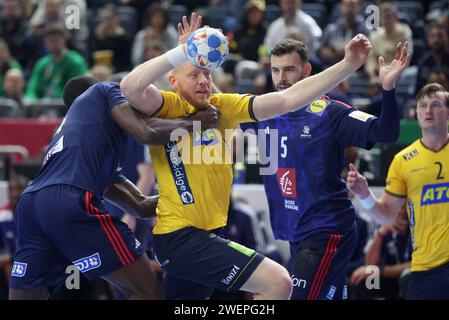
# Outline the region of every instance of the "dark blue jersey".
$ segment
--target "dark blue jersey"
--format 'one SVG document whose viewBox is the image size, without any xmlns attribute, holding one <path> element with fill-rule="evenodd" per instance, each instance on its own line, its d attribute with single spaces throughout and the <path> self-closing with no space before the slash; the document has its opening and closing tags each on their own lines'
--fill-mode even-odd
<svg viewBox="0 0 449 320">
<path fill-rule="evenodd" d="M 25 192 L 33 192 L 49 185 L 62 184 L 71 185 L 92 192 L 100 198 L 111 183 L 126 179 L 120 172 L 125 152 L 127 140 L 127 135 L 113 120 L 111 113 L 113 107 L 127 102 L 121 92 L 118 84 L 102 82 L 91 87 L 74 101 L 61 125 L 55 133 L 47 150 L 43 165 L 37 176 Z"/>
<path fill-rule="evenodd" d="M 255 123 L 247 123 L 240 125 L 243 130 L 250 128 L 257 130 L 260 138 L 265 139 L 267 145 L 266 152 L 269 157 L 270 135 L 277 134 L 277 150 L 278 168 L 275 174 L 263 176 L 264 185 L 269 204 L 271 224 L 275 238 L 296 242 L 328 232 L 341 233 L 353 229 L 355 224 L 355 213 L 350 200 L 348 198 L 344 180 L 339 176 L 345 164 L 344 151 L 348 146 L 370 147 L 368 140 L 368 130 L 372 121 L 375 117 L 357 110 L 340 102 L 324 98 L 316 100 L 307 107 L 291 113 L 272 119 Z"/>
</svg>

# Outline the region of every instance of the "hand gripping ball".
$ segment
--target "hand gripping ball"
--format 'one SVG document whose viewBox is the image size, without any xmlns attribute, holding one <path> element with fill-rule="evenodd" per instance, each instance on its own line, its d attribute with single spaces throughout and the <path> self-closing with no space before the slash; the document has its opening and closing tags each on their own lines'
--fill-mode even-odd
<svg viewBox="0 0 449 320">
<path fill-rule="evenodd" d="M 200 28 L 191 34 L 187 41 L 187 51 L 189 60 L 197 67 L 203 69 L 207 69 L 218 68 L 225 60 L 229 51 L 229 43 L 226 37 L 218 29 L 210 28 Z"/>
</svg>

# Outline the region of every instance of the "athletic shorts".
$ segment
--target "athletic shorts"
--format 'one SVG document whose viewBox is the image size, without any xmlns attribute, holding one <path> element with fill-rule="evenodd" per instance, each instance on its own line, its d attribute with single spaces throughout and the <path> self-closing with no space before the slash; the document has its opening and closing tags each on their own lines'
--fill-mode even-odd
<svg viewBox="0 0 449 320">
<path fill-rule="evenodd" d="M 187 227 L 170 233 L 154 235 L 154 249 L 158 263 L 167 273 L 165 281 L 165 289 L 166 299 L 192 299 L 196 300 L 209 298 L 214 288 L 230 292 L 237 292 L 248 279 L 265 257 L 253 250 L 232 241 L 221 238 L 213 232 L 202 230 L 192 227 Z"/>
<path fill-rule="evenodd" d="M 58 287 L 64 284 L 67 278 L 79 270 L 90 280 L 109 274 L 123 267 L 131 264 L 143 254 L 143 247 L 135 238 L 132 232 L 126 225 L 108 213 L 101 201 L 90 192 L 67 185 L 53 185 L 31 193 L 26 193 L 21 196 L 17 205 L 16 211 L 18 234 L 18 249 L 15 255 L 10 284 L 10 288 L 25 288 L 41 286 Z"/>
<path fill-rule="evenodd" d="M 355 248 L 356 238 L 356 229 L 342 234 L 326 234 L 313 237 L 304 241 L 294 243 L 290 243 L 291 258 L 289 269 L 293 287 L 292 300 L 344 300 L 348 298 L 346 279 L 346 269 Z"/>
<path fill-rule="evenodd" d="M 449 262 L 429 270 L 412 272 L 410 274 L 408 289 L 406 298 L 412 300 L 449 300 Z"/>
</svg>

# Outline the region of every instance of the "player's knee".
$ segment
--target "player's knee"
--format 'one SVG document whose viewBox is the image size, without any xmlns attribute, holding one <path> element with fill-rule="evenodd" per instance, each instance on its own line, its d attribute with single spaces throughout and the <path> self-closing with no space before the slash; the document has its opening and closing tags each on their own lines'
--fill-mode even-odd
<svg viewBox="0 0 449 320">
<path fill-rule="evenodd" d="M 275 299 L 286 300 L 290 299 L 292 292 L 292 288 L 293 290 L 291 279 L 287 270 L 283 267 L 279 265 L 276 271 L 271 279 L 271 283 L 270 287 L 272 291 L 271 296 Z"/>
<path fill-rule="evenodd" d="M 258 290 L 257 293 L 263 297 L 268 299 L 279 300 L 288 300 L 292 293 L 292 283 L 288 271 L 284 267 L 277 263 L 268 259 L 264 259 L 264 269 L 262 274 L 262 279 L 258 286 Z"/>
</svg>

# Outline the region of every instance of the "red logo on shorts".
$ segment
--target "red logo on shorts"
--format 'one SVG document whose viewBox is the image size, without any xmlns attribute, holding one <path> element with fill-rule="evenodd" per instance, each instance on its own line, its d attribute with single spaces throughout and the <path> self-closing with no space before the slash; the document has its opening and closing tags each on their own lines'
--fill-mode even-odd
<svg viewBox="0 0 449 320">
<path fill-rule="evenodd" d="M 278 168 L 276 175 L 279 187 L 283 196 L 289 198 L 295 198 L 297 197 L 296 190 L 296 169 L 294 168 Z"/>
</svg>

